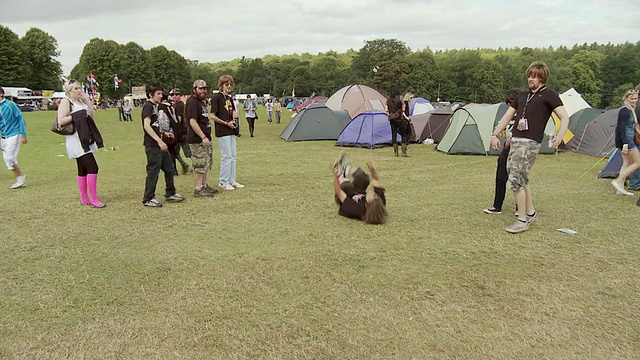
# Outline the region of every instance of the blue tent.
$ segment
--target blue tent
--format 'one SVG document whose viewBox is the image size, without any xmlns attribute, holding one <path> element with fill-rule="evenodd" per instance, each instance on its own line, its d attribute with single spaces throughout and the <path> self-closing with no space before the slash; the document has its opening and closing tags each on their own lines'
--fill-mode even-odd
<svg viewBox="0 0 640 360">
<path fill-rule="evenodd" d="M 353 118 L 340 134 L 336 143 L 336 146 L 373 148 L 382 147 L 386 145 L 390 145 L 392 140 L 391 134 L 391 130 L 387 114 L 379 111 L 366 111 Z M 398 143 L 402 140 L 399 134 L 397 138 Z"/>
<path fill-rule="evenodd" d="M 615 149 L 610 156 L 608 161 L 604 169 L 600 171 L 599 178 L 616 178 L 618 175 L 623 162 L 621 154 L 619 150 Z"/>
<path fill-rule="evenodd" d="M 411 116 L 415 115 L 424 114 L 436 108 L 431 104 L 429 100 L 421 97 L 414 97 L 409 103 L 409 115 Z"/>
</svg>

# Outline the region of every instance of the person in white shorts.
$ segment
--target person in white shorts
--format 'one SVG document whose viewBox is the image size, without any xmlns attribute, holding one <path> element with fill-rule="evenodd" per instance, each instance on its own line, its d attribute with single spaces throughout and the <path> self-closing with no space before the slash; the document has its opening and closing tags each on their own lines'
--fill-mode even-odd
<svg viewBox="0 0 640 360">
<path fill-rule="evenodd" d="M 14 189 L 25 187 L 26 176 L 22 172 L 18 165 L 17 158 L 21 142 L 26 145 L 27 141 L 26 130 L 26 125 L 20 109 L 14 102 L 4 98 L 5 93 L 4 89 L 0 86 L 0 131 L 1 135 L 0 144 L 0 148 L 3 154 L 3 159 L 7 169 L 11 170 L 16 178 L 16 182 L 9 188 Z"/>
</svg>

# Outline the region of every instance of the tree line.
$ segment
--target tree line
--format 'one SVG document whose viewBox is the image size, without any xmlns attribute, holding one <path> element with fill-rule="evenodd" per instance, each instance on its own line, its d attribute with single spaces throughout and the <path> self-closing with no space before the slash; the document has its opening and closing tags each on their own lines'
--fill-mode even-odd
<svg viewBox="0 0 640 360">
<path fill-rule="evenodd" d="M 573 86 L 593 107 L 606 108 L 620 106 L 623 92 L 640 83 L 640 42 L 619 44 L 588 44 L 542 48 L 457 49 L 433 52 L 429 48 L 413 51 L 398 39 L 377 39 L 368 41 L 358 50 L 350 49 L 343 53 L 332 51 L 315 54 L 267 55 L 261 58 L 241 58 L 213 63 L 190 60 L 176 52 L 160 45 L 147 50 L 134 42 L 119 44 L 112 40 L 93 38 L 86 44 L 80 57 L 69 77 L 82 81 L 92 71 L 100 84 L 100 93 L 116 99 L 129 92 L 131 87 L 156 82 L 168 88 L 190 89 L 192 81 L 197 78 L 204 79 L 214 89 L 217 85 L 217 79 L 224 74 L 231 74 L 236 82 L 236 91 L 242 93 L 268 93 L 277 97 L 291 94 L 294 89 L 297 96 L 323 95 L 329 96 L 342 87 L 355 83 L 370 85 L 385 95 L 393 84 L 398 85 L 402 90 L 432 100 L 494 103 L 502 100 L 506 91 L 511 88 L 527 89 L 525 70 L 533 60 L 546 61 L 552 72 L 547 86 L 561 93 Z M 40 29 L 32 28 L 21 39 L 8 28 L 0 25 L 0 84 L 7 86 L 26 86 L 35 89 L 60 89 L 61 64 L 55 59 L 59 54 L 56 39 Z M 113 78 L 116 73 L 123 81 L 117 90 L 113 85 Z"/>
</svg>

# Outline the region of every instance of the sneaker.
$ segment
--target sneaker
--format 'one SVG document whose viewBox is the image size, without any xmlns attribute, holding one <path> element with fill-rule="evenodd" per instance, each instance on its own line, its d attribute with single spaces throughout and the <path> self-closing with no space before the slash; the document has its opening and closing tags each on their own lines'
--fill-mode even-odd
<svg viewBox="0 0 640 360">
<path fill-rule="evenodd" d="M 204 184 L 204 189 L 205 187 L 206 191 L 212 194 L 215 194 L 219 192 L 219 190 L 218 189 L 209 187 L 208 184 Z"/>
<path fill-rule="evenodd" d="M 155 198 L 152 199 L 147 201 L 143 203 L 144 206 L 151 207 L 161 207 L 163 206 L 162 203 L 158 202 Z"/>
<path fill-rule="evenodd" d="M 233 182 L 231 185 L 235 188 L 240 189 L 245 188 L 245 185 L 241 184 L 237 182 Z"/>
<path fill-rule="evenodd" d="M 621 191 L 617 190 L 616 193 L 618 195 L 634 196 L 634 193 L 626 191 Z"/>
<path fill-rule="evenodd" d="M 224 184 L 224 185 L 220 183 L 219 182 L 219 187 L 220 187 L 225 190 L 232 191 L 230 190 L 235 190 L 235 188 L 230 184 Z"/>
<path fill-rule="evenodd" d="M 26 179 L 26 175 L 21 175 L 23 176 L 19 176 L 16 178 L 16 182 L 12 185 L 11 184 L 10 189 L 16 189 L 21 188 L 25 186 Z"/>
<path fill-rule="evenodd" d="M 184 197 L 181 195 L 177 193 L 174 194 L 170 196 L 165 197 L 166 201 L 171 202 L 180 202 L 184 200 Z"/>
<path fill-rule="evenodd" d="M 489 207 L 491 208 L 483 209 L 484 213 L 489 214 L 501 214 L 501 209 L 498 209 L 494 207 Z"/>
<path fill-rule="evenodd" d="M 202 187 L 202 188 L 198 190 L 199 189 L 194 190 L 194 196 L 197 197 L 213 197 L 214 195 L 214 194 L 208 191 L 206 187 Z"/>
<path fill-rule="evenodd" d="M 538 215 L 536 211 L 533 215 L 528 215 L 527 213 L 527 220 L 528 224 L 530 224 L 534 222 L 537 219 Z"/>
<path fill-rule="evenodd" d="M 529 223 L 525 221 L 524 222 L 519 220 L 513 224 L 505 228 L 504 230 L 510 233 L 520 233 L 526 231 L 529 227 Z"/>
</svg>

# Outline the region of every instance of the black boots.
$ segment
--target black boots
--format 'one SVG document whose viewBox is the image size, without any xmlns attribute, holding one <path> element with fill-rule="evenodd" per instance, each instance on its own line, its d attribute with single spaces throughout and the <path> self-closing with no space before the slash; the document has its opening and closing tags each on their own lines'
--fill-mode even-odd
<svg viewBox="0 0 640 360">
<path fill-rule="evenodd" d="M 402 156 L 405 157 L 409 157 L 409 155 L 407 153 L 407 144 L 403 144 L 401 145 L 402 147 Z M 396 153 L 397 155 L 397 152 Z"/>
<path fill-rule="evenodd" d="M 397 157 L 398 157 L 398 145 L 399 144 L 395 143 L 393 145 L 394 152 L 394 156 Z"/>
</svg>

